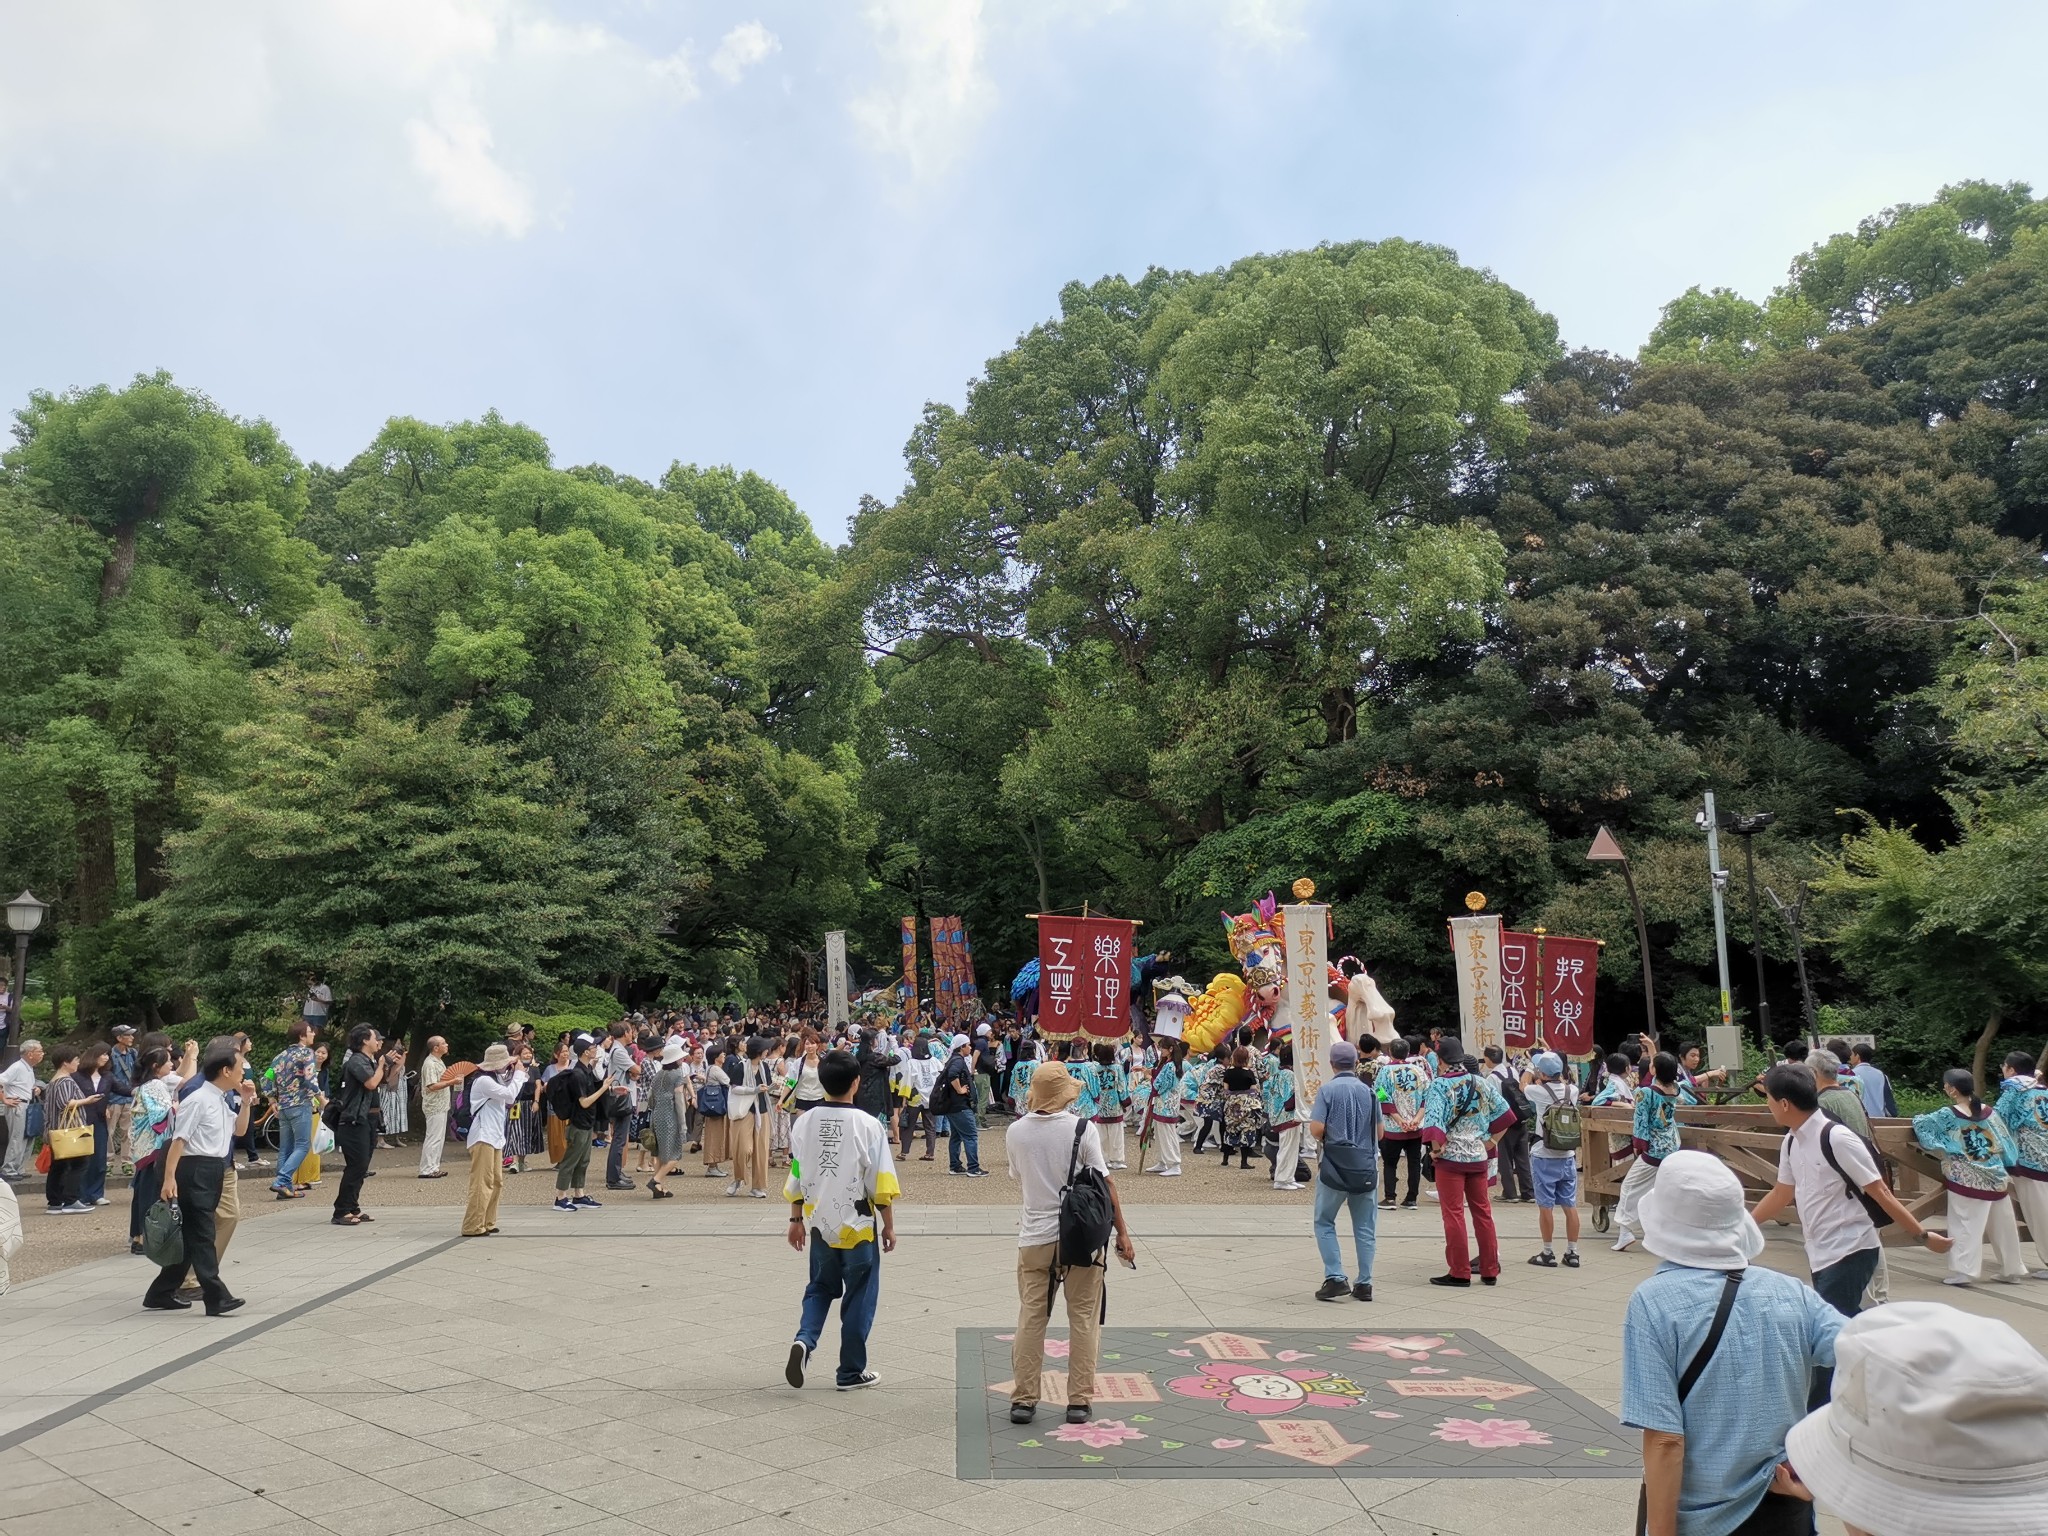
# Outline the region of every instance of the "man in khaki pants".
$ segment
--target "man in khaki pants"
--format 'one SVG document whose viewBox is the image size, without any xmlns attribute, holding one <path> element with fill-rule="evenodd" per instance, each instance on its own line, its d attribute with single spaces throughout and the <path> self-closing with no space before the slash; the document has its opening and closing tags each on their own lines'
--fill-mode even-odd
<svg viewBox="0 0 2048 1536">
<path fill-rule="evenodd" d="M 507 1047 L 500 1041 L 489 1046 L 479 1068 L 466 1084 L 471 1114 L 467 1143 L 470 1157 L 468 1199 L 462 1230 L 463 1237 L 483 1237 L 497 1231 L 497 1210 L 503 1183 L 502 1153 L 506 1138 L 508 1106 L 516 1099 L 528 1078 L 524 1070 L 513 1066 Z"/>
<path fill-rule="evenodd" d="M 427 1041 L 427 1056 L 422 1064 L 419 1078 L 426 1126 L 422 1144 L 418 1177 L 424 1179 L 445 1177 L 441 1164 L 452 1104 L 452 1089 L 440 1086 L 447 1071 L 445 1038 L 435 1035 Z"/>
<path fill-rule="evenodd" d="M 1020 1309 L 1013 1347 L 1012 1423 L 1026 1424 L 1034 1418 L 1042 1383 L 1044 1341 L 1056 1269 L 1065 1295 L 1070 1344 L 1067 1366 L 1067 1423 L 1084 1423 L 1090 1418 L 1099 1343 L 1104 1267 L 1058 1266 L 1059 1209 L 1071 1166 L 1093 1168 L 1108 1176 L 1098 1130 L 1069 1111 L 1080 1089 L 1069 1072 L 1047 1068 L 1031 1076 L 1026 1115 L 1006 1131 L 1006 1153 L 1012 1175 L 1023 1186 L 1017 1274 Z M 1114 1184 L 1110 1182 L 1116 1252 L 1126 1263 L 1134 1262 L 1135 1254 Z"/>
</svg>

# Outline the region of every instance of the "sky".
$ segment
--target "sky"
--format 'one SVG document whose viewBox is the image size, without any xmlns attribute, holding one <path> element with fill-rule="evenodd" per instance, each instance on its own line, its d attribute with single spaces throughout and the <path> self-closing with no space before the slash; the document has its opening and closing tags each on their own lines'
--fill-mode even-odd
<svg viewBox="0 0 2048 1536">
<path fill-rule="evenodd" d="M 2048 5 L 1981 0 L 1937 9 L 1869 0 L 1396 3 L 1390 0 L 223 0 L 0 2 L 0 404 L 162 368 L 238 415 L 268 417 L 304 459 L 344 463 L 394 414 L 454 422 L 494 408 L 543 432 L 562 466 L 592 462 L 653 479 L 675 461 L 751 467 L 787 488 L 827 540 L 838 543 L 863 493 L 890 500 L 903 485 L 902 448 L 927 400 L 959 403 L 982 364 L 1055 312 L 1062 284 L 1148 268 L 1211 269 L 1248 254 L 1395 236 L 1447 245 L 1556 316 L 1566 343 L 1635 352 L 1664 303 L 1694 283 L 1765 295 L 1798 252 L 1878 210 L 1968 177 L 2048 186 L 2048 122 L 2038 110 Z"/>
</svg>

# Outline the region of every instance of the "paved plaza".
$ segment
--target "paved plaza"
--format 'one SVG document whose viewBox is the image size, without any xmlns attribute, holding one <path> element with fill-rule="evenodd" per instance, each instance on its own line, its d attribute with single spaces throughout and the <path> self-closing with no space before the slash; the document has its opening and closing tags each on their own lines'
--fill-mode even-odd
<svg viewBox="0 0 2048 1536">
<path fill-rule="evenodd" d="M 904 1206 L 899 1251 L 886 1262 L 872 1360 L 884 1379 L 870 1392 L 786 1388 L 780 1376 L 805 1271 L 786 1244 L 780 1203 L 646 1204 L 563 1218 L 542 1207 L 506 1207 L 499 1237 L 460 1241 L 447 1208 L 384 1209 L 373 1227 L 339 1232 L 304 1205 L 245 1225 L 229 1253 L 228 1282 L 250 1305 L 228 1319 L 141 1313 L 142 1261 L 107 1258 L 27 1282 L 0 1302 L 0 1529 L 8 1536 L 116 1536 L 139 1532 L 360 1536 L 439 1531 L 507 1536 L 883 1531 L 953 1536 L 1073 1525 L 1132 1533 L 1622 1533 L 1632 1526 L 1634 1435 L 1613 1428 L 1603 1461 L 1584 1454 L 1619 1395 L 1619 1316 L 1652 1259 L 1591 1246 L 1582 1272 L 1528 1269 L 1533 1213 L 1503 1215 L 1506 1276 L 1497 1291 L 1444 1292 L 1423 1283 L 1443 1262 L 1434 1211 L 1391 1214 L 1384 1223 L 1375 1304 L 1319 1304 L 1306 1207 L 1134 1205 L 1140 1269 L 1112 1274 L 1108 1369 L 1147 1375 L 1162 1403 L 1104 1403 L 1098 1417 L 1127 1425 L 1128 1477 L 1099 1449 L 1076 1443 L 1071 1468 L 1047 1454 L 1023 1477 L 990 1462 L 989 1436 L 1010 1426 L 985 1408 L 1013 1318 L 1014 1214 L 1008 1206 Z M 1288 1411 L 1287 1420 L 1372 1425 L 1361 1431 L 1273 1430 L 1273 1418 L 1174 1392 L 1173 1375 L 1240 1355 L 1248 1337 L 1281 1373 L 1343 1353 L 1360 1402 Z M 1943 1299 L 2000 1317 L 2048 1345 L 2048 1286 L 1945 1292 L 1924 1253 L 1893 1260 L 1894 1299 Z M 1139 1469 L 1184 1449 L 1182 1401 L 1248 1443 L 1166 1478 Z M 1389 1386 L 1446 1371 L 1546 1388 L 1446 1407 Z M 1527 1421 L 1554 1446 L 1442 1441 L 1432 1429 L 1448 1419 Z M 1767 1262 L 1801 1273 L 1795 1230 L 1774 1229 Z M 1416 1407 L 1431 1425 L 1371 1416 Z"/>
</svg>

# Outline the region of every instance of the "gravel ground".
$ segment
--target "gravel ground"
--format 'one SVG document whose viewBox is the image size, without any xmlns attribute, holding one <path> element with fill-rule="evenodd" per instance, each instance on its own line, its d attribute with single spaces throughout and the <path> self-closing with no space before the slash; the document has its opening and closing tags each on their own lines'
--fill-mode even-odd
<svg viewBox="0 0 2048 1536">
<path fill-rule="evenodd" d="M 47 1214 L 38 1179 L 15 1186 L 24 1224 L 25 1245 L 9 1267 L 16 1283 L 125 1251 L 129 1208 L 127 1179 L 109 1178 L 108 1193 L 115 1203 L 89 1214 L 55 1217 Z M 1311 1193 L 1274 1191 L 1260 1159 L 1254 1156 L 1252 1170 L 1222 1169 L 1214 1145 L 1199 1158 L 1183 1153 L 1184 1176 L 1172 1180 L 1126 1172 L 1116 1176 L 1121 1197 L 1132 1204 L 1236 1204 L 1308 1207 Z M 1018 1197 L 1004 1154 L 1003 1135 L 1009 1120 L 999 1117 L 981 1131 L 980 1152 L 990 1178 L 974 1179 L 947 1174 L 945 1138 L 939 1138 L 934 1162 L 920 1161 L 921 1142 L 898 1168 L 907 1201 L 933 1205 L 1009 1205 Z M 362 1204 L 372 1215 L 381 1206 L 433 1206 L 450 1208 L 450 1231 L 455 1232 L 466 1197 L 466 1152 L 452 1142 L 443 1160 L 449 1177 L 424 1181 L 417 1176 L 418 1146 L 414 1139 L 398 1150 L 375 1153 Z M 267 1189 L 269 1171 L 244 1172 L 240 1184 L 244 1220 L 259 1219 L 289 1208 L 324 1207 L 332 1202 L 340 1164 L 330 1156 L 320 1185 L 302 1201 L 277 1201 Z M 555 1197 L 545 1157 L 529 1159 L 529 1173 L 507 1177 L 502 1200 L 508 1204 L 543 1205 Z M 701 1158 L 692 1156 L 670 1182 L 677 1202 L 716 1203 L 725 1199 L 726 1180 L 704 1178 Z M 616 1193 L 601 1190 L 603 1153 L 593 1153 L 591 1193 L 601 1200 L 649 1201 L 645 1175 L 638 1172 L 639 1151 L 627 1152 L 626 1169 L 639 1187 Z M 1128 1155 L 1136 1156 L 1136 1138 L 1128 1138 Z M 779 1195 L 779 1171 L 770 1196 Z"/>
</svg>

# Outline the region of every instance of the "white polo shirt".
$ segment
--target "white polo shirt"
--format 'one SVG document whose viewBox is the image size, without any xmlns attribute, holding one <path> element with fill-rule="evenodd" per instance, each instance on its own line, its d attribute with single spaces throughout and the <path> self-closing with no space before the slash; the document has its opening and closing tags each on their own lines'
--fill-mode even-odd
<svg viewBox="0 0 2048 1536">
<path fill-rule="evenodd" d="M 211 1082 L 203 1082 L 178 1104 L 173 1129 L 174 1138 L 184 1141 L 186 1155 L 226 1158 L 231 1150 L 237 1111 L 230 1109 L 225 1093 Z"/>
<path fill-rule="evenodd" d="M 1791 1133 L 1781 1148 L 1777 1180 L 1793 1187 L 1810 1267 L 1817 1270 L 1839 1262 L 1860 1251 L 1880 1247 L 1880 1235 L 1859 1200 L 1848 1192 L 1841 1174 L 1846 1174 L 1862 1190 L 1881 1176 L 1859 1137 L 1846 1127 L 1816 1112 L 1797 1130 Z M 1843 1173 L 1830 1166 L 1820 1146 L 1823 1132 L 1831 1136 L 1831 1147 Z"/>
</svg>

